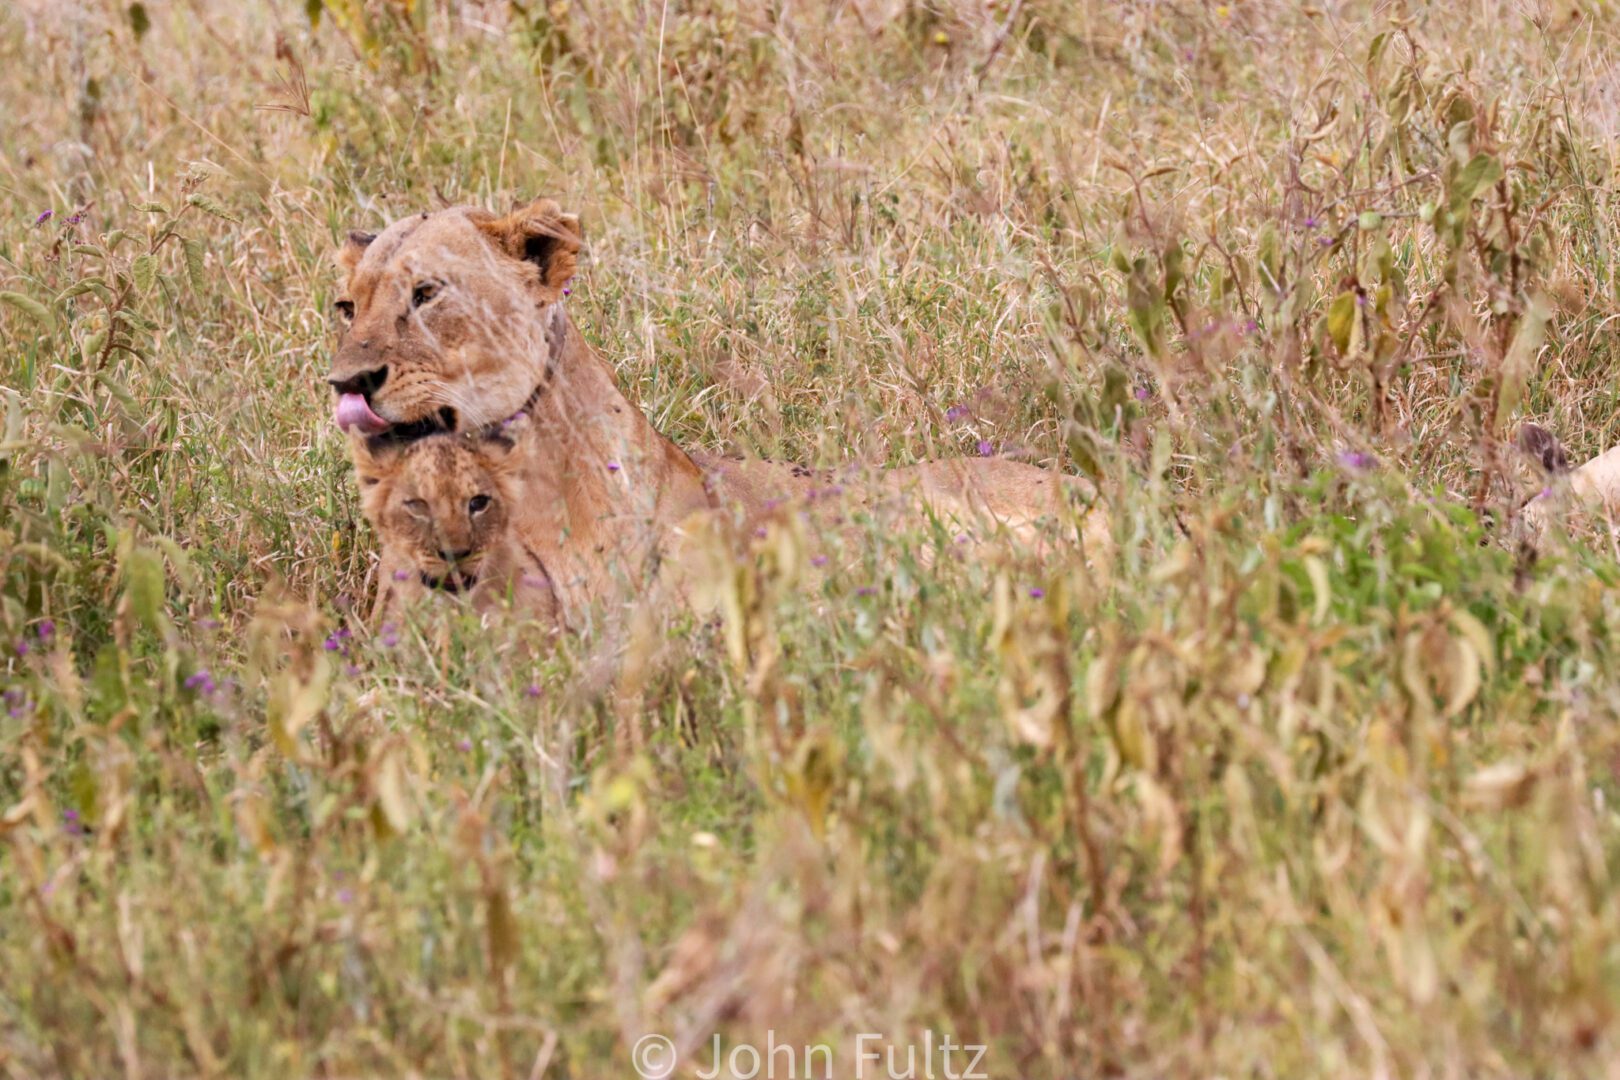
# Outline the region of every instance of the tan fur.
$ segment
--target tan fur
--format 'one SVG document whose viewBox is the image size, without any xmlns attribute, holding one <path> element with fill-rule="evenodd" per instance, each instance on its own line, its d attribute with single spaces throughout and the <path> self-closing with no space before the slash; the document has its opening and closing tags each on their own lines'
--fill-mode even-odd
<svg viewBox="0 0 1620 1080">
<path fill-rule="evenodd" d="M 681 527 L 699 515 L 723 515 L 752 530 L 791 501 L 823 527 L 836 527 L 852 511 L 880 509 L 901 524 L 926 525 L 928 513 L 980 537 L 1003 531 L 1026 543 L 1043 542 L 1043 522 L 1070 529 L 1078 522 L 1088 544 L 1107 541 L 1102 514 L 1084 512 L 1091 490 L 1085 483 L 1001 458 L 966 458 L 924 463 L 899 470 L 841 470 L 835 479 L 787 465 L 689 456 L 661 435 L 620 392 L 610 367 L 595 355 L 562 311 L 562 291 L 574 269 L 581 235 L 577 222 L 548 200 L 539 200 L 500 218 L 475 209 L 457 208 L 398 221 L 373 240 L 352 239 L 339 260 L 350 269 L 341 297 L 354 305 L 354 317 L 334 360 L 332 381 L 342 390 L 364 387 L 375 413 L 398 425 L 446 414 L 460 432 L 497 424 L 535 397 L 509 469 L 514 501 L 509 528 L 521 547 L 547 567 L 564 621 L 577 626 L 594 603 L 643 593 L 680 536 L 714 531 Z M 436 283 L 432 303 L 411 308 L 412 292 L 424 282 Z"/>
<path fill-rule="evenodd" d="M 1544 493 L 1531 500 L 1524 510 L 1525 521 L 1535 536 L 1542 534 L 1555 515 L 1563 512 L 1576 524 L 1585 521 L 1620 522 L 1620 445 L 1590 460 L 1559 478 L 1553 477 Z"/>
<path fill-rule="evenodd" d="M 479 611 L 507 602 L 549 622 L 556 620 L 557 604 L 545 567 L 524 548 L 514 522 L 523 500 L 517 433 L 487 436 L 435 435 L 403 444 L 354 437 L 353 449 L 361 484 L 363 512 L 379 536 L 381 554 L 374 622 L 397 618 L 407 605 L 435 589 L 468 595 Z"/>
</svg>

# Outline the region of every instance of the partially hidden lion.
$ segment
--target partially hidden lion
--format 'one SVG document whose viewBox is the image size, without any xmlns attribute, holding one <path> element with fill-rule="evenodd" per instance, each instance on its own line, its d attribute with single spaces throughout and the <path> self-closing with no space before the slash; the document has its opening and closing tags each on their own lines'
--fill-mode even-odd
<svg viewBox="0 0 1620 1080">
<path fill-rule="evenodd" d="M 380 538 L 379 583 L 372 618 L 378 624 L 399 616 L 410 602 L 434 592 L 467 596 L 480 611 L 505 602 L 548 622 L 556 622 L 557 602 L 539 557 L 525 548 L 517 526 L 522 510 L 520 421 L 472 434 L 437 433 L 409 440 L 392 439 L 386 433 L 355 437 L 354 453 L 361 490 L 362 510 Z"/>
<path fill-rule="evenodd" d="M 744 538 L 789 506 L 821 523 L 846 524 L 854 507 L 886 507 L 921 521 L 923 514 L 976 537 L 1005 532 L 1028 543 L 1045 543 L 1056 527 L 1090 546 L 1107 544 L 1106 523 L 1089 484 L 1002 458 L 956 458 L 889 470 L 842 468 L 831 474 L 789 465 L 687 453 L 663 436 L 621 392 L 610 366 L 594 353 L 567 316 L 564 300 L 583 244 L 579 221 L 548 199 L 539 199 L 503 215 L 472 207 L 455 207 L 400 219 L 378 234 L 351 232 L 337 259 L 347 273 L 335 306 L 344 324 L 330 375 L 339 426 L 349 432 L 362 477 L 368 474 L 367 451 L 379 441 L 401 445 L 451 432 L 474 441 L 521 414 L 524 419 L 506 470 L 512 495 L 510 533 L 552 584 L 558 621 L 572 626 L 592 604 L 643 593 L 698 523 L 726 517 Z M 373 518 L 383 542 L 382 589 L 400 572 L 389 516 Z"/>
</svg>

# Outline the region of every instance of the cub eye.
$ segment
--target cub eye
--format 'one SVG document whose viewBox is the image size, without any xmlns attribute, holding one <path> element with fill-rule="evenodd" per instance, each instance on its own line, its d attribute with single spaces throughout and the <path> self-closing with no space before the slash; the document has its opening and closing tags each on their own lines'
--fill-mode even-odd
<svg viewBox="0 0 1620 1080">
<path fill-rule="evenodd" d="M 404 505 L 407 510 L 414 515 L 420 517 L 427 517 L 429 512 L 428 504 L 423 500 L 418 498 L 414 498 L 405 500 Z"/>
<path fill-rule="evenodd" d="M 334 308 L 345 321 L 352 322 L 355 312 L 355 308 L 353 302 L 348 300 L 339 300 L 334 303 Z"/>
<path fill-rule="evenodd" d="M 487 494 L 477 494 L 470 499 L 468 503 L 468 509 L 471 515 L 475 515 L 479 514 L 486 510 L 490 505 L 492 500 Z"/>
<path fill-rule="evenodd" d="M 436 283 L 424 282 L 415 286 L 412 295 L 412 308 L 418 308 L 432 300 L 438 293 L 439 287 Z"/>
</svg>

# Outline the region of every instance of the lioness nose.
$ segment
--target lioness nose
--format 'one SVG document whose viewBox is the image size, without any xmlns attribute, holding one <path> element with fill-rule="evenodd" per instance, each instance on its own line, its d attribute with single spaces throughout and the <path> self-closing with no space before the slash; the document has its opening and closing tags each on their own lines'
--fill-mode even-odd
<svg viewBox="0 0 1620 1080">
<path fill-rule="evenodd" d="M 338 394 L 359 394 L 368 398 L 385 383 L 389 368 L 385 365 L 380 367 L 351 376 L 333 376 L 327 380 Z"/>
</svg>

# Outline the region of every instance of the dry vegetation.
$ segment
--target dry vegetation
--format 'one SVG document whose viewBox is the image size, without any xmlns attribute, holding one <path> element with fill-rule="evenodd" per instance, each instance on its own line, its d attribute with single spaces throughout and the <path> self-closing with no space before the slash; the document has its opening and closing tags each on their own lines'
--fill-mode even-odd
<svg viewBox="0 0 1620 1080">
<path fill-rule="evenodd" d="M 1611 1075 L 1620 1056 L 1620 911 L 1609 860 L 1620 857 L 1620 592 L 1607 536 L 1580 536 L 1533 561 L 1515 543 L 1516 507 L 1537 486 L 1508 437 L 1527 415 L 1558 431 L 1578 459 L 1620 439 L 1614 390 L 1620 31 L 1608 2 L 1273 0 L 848 0 L 842 3 L 396 0 L 23 0 L 0 9 L 0 335 L 0 682 L 0 1074 L 27 1076 L 627 1076 L 638 1037 L 830 1045 L 849 1076 L 856 1033 L 988 1043 L 987 1076 Z M 499 206 L 546 192 L 582 214 L 592 248 L 570 309 L 656 424 L 684 445 L 831 463 L 994 451 L 1101 477 L 1120 545 L 1110 565 L 919 561 L 929 537 L 874 536 L 868 570 L 808 595 L 768 559 L 742 574 L 755 599 L 731 633 L 681 618 L 626 651 L 587 635 L 536 661 L 452 618 L 370 636 L 358 625 L 373 555 L 325 387 L 336 238 L 445 201 Z"/>
</svg>

